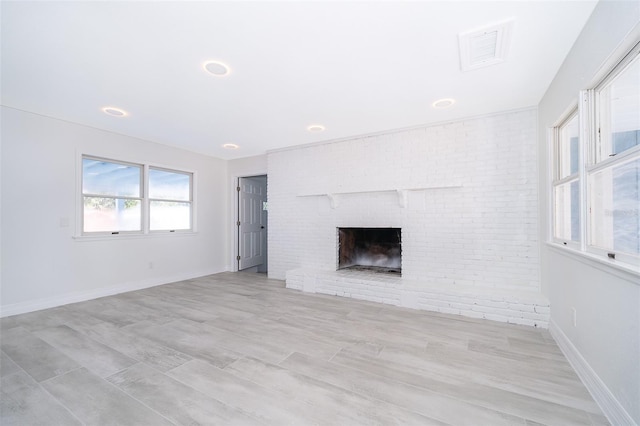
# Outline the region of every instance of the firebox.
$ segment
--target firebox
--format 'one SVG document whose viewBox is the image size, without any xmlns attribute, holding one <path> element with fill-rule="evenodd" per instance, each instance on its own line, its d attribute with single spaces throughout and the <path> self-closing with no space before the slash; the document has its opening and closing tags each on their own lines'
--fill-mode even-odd
<svg viewBox="0 0 640 426">
<path fill-rule="evenodd" d="M 384 273 L 401 273 L 401 228 L 337 228 L 338 234 L 338 269 L 346 269 L 367 270 Z"/>
</svg>

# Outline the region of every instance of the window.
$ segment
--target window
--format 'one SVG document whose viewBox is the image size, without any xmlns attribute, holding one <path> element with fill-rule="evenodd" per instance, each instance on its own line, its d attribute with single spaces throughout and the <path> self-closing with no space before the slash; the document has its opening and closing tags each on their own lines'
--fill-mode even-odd
<svg viewBox="0 0 640 426">
<path fill-rule="evenodd" d="M 597 86 L 583 92 L 580 108 L 570 114 L 553 129 L 553 167 L 552 172 L 553 208 L 553 241 L 624 263 L 640 266 L 640 44 L 637 44 L 611 71 Z"/>
<path fill-rule="evenodd" d="M 554 205 L 554 238 L 564 243 L 580 241 L 581 230 L 580 213 L 580 175 L 579 171 L 580 157 L 579 120 L 578 113 L 575 109 L 559 126 L 554 129 L 554 145 L 555 156 L 553 189 Z"/>
<path fill-rule="evenodd" d="M 604 250 L 615 255 L 640 255 L 640 55 L 640 49 L 637 45 L 633 51 L 624 59 L 602 83 L 593 90 L 596 119 L 597 135 L 594 139 L 594 158 L 587 170 L 589 200 L 589 225 L 590 233 L 589 244 L 591 248 Z"/>
<path fill-rule="evenodd" d="M 193 213 L 193 174 L 188 172 L 160 168 L 151 166 L 83 156 L 82 161 L 82 234 L 147 233 L 151 231 L 166 231 L 191 230 Z"/>
<path fill-rule="evenodd" d="M 142 167 L 138 165 L 96 159 L 85 157 L 82 162 L 83 225 L 82 229 L 83 233 L 133 231 L 142 231 Z"/>
<path fill-rule="evenodd" d="M 192 197 L 191 186 L 191 174 L 154 168 L 149 168 L 149 191 L 150 213 L 150 230 L 182 230 L 191 228 L 191 203 Z"/>
</svg>

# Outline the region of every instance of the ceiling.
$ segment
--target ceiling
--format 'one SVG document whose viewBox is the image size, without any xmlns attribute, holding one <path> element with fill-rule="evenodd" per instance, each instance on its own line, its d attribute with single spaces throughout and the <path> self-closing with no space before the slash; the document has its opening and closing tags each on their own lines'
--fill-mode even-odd
<svg viewBox="0 0 640 426">
<path fill-rule="evenodd" d="M 597 2 L 563 1 L 413 1 L 245 2 L 241 1 L 191 2 L 106 1 L 62 2 L 1 1 L 2 37 L 2 105 L 222 158 L 230 159 L 262 154 L 268 150 L 427 124 L 537 105 Z M 511 18 L 515 20 L 506 62 L 467 72 L 460 70 L 458 34 Z M 224 78 L 206 73 L 202 65 L 209 60 L 223 61 L 232 71 Z M 440 98 L 453 98 L 457 101 L 450 108 L 436 109 L 431 104 Z M 101 111 L 106 106 L 121 108 L 129 114 L 123 117 L 112 117 Z M 327 128 L 322 132 L 309 132 L 306 127 L 317 123 Z M 240 147 L 229 151 L 221 145 L 234 143 Z"/>
</svg>

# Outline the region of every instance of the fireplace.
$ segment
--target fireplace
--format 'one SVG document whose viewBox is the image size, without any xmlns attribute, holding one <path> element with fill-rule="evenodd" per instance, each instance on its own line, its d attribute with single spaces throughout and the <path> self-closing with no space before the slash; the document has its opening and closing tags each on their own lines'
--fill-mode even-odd
<svg viewBox="0 0 640 426">
<path fill-rule="evenodd" d="M 388 273 L 401 274 L 401 228 L 337 228 L 338 234 L 338 269 L 365 270 L 382 273 Z"/>
</svg>

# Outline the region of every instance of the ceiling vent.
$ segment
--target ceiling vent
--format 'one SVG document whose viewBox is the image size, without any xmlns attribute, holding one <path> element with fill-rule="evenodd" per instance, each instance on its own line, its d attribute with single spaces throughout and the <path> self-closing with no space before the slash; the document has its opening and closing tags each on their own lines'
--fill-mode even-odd
<svg viewBox="0 0 640 426">
<path fill-rule="evenodd" d="M 459 34 L 459 40 L 461 64 L 462 71 L 469 71 L 488 66 L 494 65 L 505 61 L 509 46 L 511 42 L 514 20 L 511 19 L 506 21 L 465 32 Z"/>
</svg>

